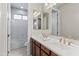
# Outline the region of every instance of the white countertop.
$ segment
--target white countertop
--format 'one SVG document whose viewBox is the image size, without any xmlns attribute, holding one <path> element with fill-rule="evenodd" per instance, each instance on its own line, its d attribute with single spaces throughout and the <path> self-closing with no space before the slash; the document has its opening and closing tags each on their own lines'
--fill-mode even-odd
<svg viewBox="0 0 79 59">
<path fill-rule="evenodd" d="M 66 45 L 56 42 L 56 41 L 58 37 L 56 38 L 51 38 L 54 40 L 50 41 L 52 40 L 45 41 L 42 39 L 44 39 L 42 35 L 38 34 L 40 35 L 36 34 L 33 34 L 32 37 L 34 39 L 46 47 L 50 50 L 57 54 L 61 56 L 79 56 L 79 47 L 74 47 Z M 76 42 L 75 40 L 74 42 Z M 55 41 L 55 42 L 54 43 L 54 41 Z M 78 42 L 77 41 L 77 43 L 78 43 Z"/>
</svg>

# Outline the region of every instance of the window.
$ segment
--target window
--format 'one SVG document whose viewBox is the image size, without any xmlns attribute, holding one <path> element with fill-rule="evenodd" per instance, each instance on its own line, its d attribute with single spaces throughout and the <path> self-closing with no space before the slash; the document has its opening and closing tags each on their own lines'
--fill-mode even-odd
<svg viewBox="0 0 79 59">
<path fill-rule="evenodd" d="M 19 15 L 15 14 L 17 15 L 14 15 L 14 19 L 16 19 L 27 20 L 27 16 Z"/>
<path fill-rule="evenodd" d="M 21 19 L 21 15 L 14 15 L 14 19 Z"/>
<path fill-rule="evenodd" d="M 23 16 L 23 20 L 27 20 L 27 16 Z"/>
</svg>

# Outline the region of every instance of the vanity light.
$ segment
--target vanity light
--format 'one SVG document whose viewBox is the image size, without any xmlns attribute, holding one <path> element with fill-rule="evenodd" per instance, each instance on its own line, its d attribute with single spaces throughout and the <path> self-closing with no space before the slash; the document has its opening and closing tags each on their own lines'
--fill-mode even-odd
<svg viewBox="0 0 79 59">
<path fill-rule="evenodd" d="M 36 10 L 33 14 L 34 15 L 38 14 L 37 13 Z"/>
<path fill-rule="evenodd" d="M 34 12 L 33 16 L 34 14 L 34 17 L 36 17 L 41 14 L 39 13 L 41 12 Z"/>
<path fill-rule="evenodd" d="M 40 15 L 40 12 L 38 12 L 36 16 Z"/>
<path fill-rule="evenodd" d="M 47 9 L 51 8 L 57 4 L 55 3 L 52 3 L 48 4 L 49 5 L 45 8 Z"/>
</svg>

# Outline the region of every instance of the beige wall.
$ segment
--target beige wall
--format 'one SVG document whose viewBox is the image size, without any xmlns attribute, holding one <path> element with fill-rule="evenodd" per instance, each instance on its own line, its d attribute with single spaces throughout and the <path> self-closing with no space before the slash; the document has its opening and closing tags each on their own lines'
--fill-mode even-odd
<svg viewBox="0 0 79 59">
<path fill-rule="evenodd" d="M 73 4 L 75 3 L 71 4 L 65 4 L 59 8 L 61 13 L 61 18 L 60 16 L 61 20 L 60 18 L 61 22 L 61 35 L 66 36 L 66 37 L 71 36 L 76 39 L 79 39 L 79 4 Z"/>
</svg>

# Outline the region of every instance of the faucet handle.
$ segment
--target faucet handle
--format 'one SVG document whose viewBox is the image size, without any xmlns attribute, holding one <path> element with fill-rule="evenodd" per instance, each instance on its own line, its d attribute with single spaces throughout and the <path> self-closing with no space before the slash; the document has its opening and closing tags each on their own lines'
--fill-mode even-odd
<svg viewBox="0 0 79 59">
<path fill-rule="evenodd" d="M 71 45 L 72 42 L 68 42 L 68 45 Z"/>
</svg>

